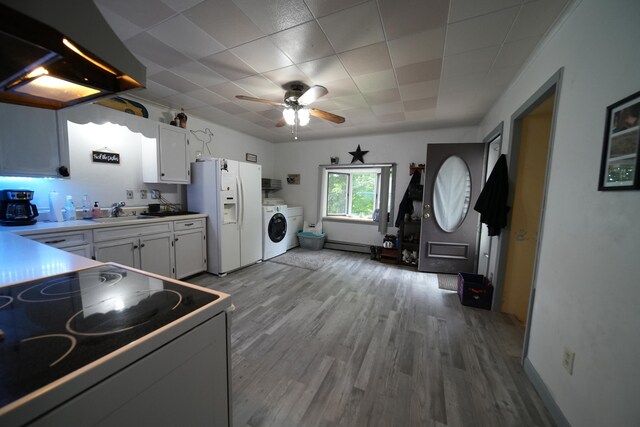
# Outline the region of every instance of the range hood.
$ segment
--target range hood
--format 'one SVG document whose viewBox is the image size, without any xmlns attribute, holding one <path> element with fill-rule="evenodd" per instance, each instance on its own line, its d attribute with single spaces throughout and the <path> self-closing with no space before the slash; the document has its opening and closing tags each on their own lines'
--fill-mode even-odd
<svg viewBox="0 0 640 427">
<path fill-rule="evenodd" d="M 0 102 L 4 102 L 43 108 L 59 109 L 140 87 L 146 85 L 146 68 L 127 49 L 111 29 L 92 0 L 61 0 L 53 1 L 31 0 L 0 0 Z"/>
</svg>

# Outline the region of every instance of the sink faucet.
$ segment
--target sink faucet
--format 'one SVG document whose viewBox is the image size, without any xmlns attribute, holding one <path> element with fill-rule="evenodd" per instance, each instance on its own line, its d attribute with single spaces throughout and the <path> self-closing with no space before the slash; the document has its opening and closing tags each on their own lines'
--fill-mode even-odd
<svg viewBox="0 0 640 427">
<path fill-rule="evenodd" d="M 109 210 L 109 215 L 112 217 L 116 217 L 120 216 L 124 214 L 122 207 L 126 205 L 124 201 L 120 201 L 112 204 Z"/>
</svg>

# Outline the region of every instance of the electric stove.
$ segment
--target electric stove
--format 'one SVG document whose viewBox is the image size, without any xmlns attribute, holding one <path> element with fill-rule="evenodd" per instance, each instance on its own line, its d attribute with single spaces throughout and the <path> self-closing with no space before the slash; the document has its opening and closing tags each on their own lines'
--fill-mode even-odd
<svg viewBox="0 0 640 427">
<path fill-rule="evenodd" d="M 173 323 L 221 298 L 214 291 L 160 278 L 115 265 L 105 265 L 0 288 L 0 391 L 0 413 L 4 407 L 65 377 L 123 348 L 137 346 L 142 338 Z"/>
</svg>

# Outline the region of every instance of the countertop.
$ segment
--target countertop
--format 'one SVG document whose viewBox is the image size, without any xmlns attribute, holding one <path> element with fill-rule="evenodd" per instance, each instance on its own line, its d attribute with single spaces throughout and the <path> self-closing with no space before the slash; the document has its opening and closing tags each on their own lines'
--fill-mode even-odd
<svg viewBox="0 0 640 427">
<path fill-rule="evenodd" d="M 12 284 L 64 273 L 103 264 L 99 262 L 63 251 L 20 236 L 25 236 L 49 232 L 60 232 L 148 224 L 162 222 L 206 218 L 207 214 L 191 214 L 159 218 L 155 217 L 140 219 L 133 217 L 129 220 L 124 220 L 112 223 L 100 223 L 90 220 L 80 220 L 60 222 L 54 222 L 38 221 L 35 225 L 21 226 L 0 226 L 0 287 Z"/>
</svg>

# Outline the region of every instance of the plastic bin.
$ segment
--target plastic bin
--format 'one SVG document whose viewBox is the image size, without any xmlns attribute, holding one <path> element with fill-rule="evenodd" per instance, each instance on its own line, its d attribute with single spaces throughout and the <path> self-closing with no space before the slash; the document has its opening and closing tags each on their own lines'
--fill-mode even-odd
<svg viewBox="0 0 640 427">
<path fill-rule="evenodd" d="M 459 272 L 458 275 L 458 293 L 460 300 L 463 305 L 490 310 L 492 305 L 493 289 L 491 281 L 483 275 Z"/>
<path fill-rule="evenodd" d="M 326 233 L 318 233 L 299 231 L 297 234 L 301 248 L 306 249 L 315 250 L 319 250 L 323 248 L 326 236 Z"/>
</svg>

